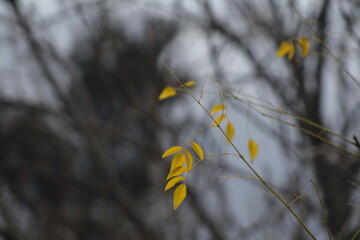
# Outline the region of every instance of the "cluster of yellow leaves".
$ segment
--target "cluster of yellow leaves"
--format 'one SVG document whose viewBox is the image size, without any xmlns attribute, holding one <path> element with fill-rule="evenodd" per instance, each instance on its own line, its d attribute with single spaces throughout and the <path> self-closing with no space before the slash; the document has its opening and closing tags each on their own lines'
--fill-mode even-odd
<svg viewBox="0 0 360 240">
<path fill-rule="evenodd" d="M 166 191 L 176 186 L 173 197 L 173 206 L 175 210 L 180 206 L 185 199 L 187 194 L 187 188 L 185 183 L 187 178 L 193 167 L 193 157 L 191 153 L 186 148 L 179 146 L 173 146 L 164 152 L 162 158 L 174 155 L 169 172 L 166 178 L 167 183 L 164 190 Z M 211 109 L 210 114 L 214 116 L 214 121 L 213 126 L 217 126 L 219 127 L 222 121 L 228 117 L 224 112 L 227 107 L 222 104 L 217 104 Z M 257 155 L 258 151 L 258 147 L 255 141 L 249 139 L 248 145 L 250 160 L 253 162 Z M 162 100 L 168 98 L 177 94 L 176 90 L 172 87 L 168 86 L 164 88 L 158 99 Z M 195 152 L 198 157 L 198 161 L 204 161 L 204 154 L 201 146 L 195 142 L 190 141 L 191 148 Z M 235 130 L 234 126 L 231 121 L 228 121 L 226 128 L 227 142 L 228 143 L 233 140 L 235 134 Z M 180 86 L 190 86 L 197 85 L 195 81 L 189 81 Z M 215 118 L 215 114 L 221 111 L 221 114 Z M 184 173 L 187 173 L 186 177 L 183 176 Z"/>
<path fill-rule="evenodd" d="M 181 174 L 185 173 L 189 173 L 192 169 L 193 165 L 193 157 L 189 151 L 185 148 L 178 146 L 174 146 L 165 151 L 162 157 L 163 158 L 176 154 L 175 155 L 172 160 L 170 170 L 166 178 L 167 183 L 165 187 L 165 191 L 170 189 L 182 181 L 182 183 L 175 188 L 173 199 L 173 206 L 175 211 L 184 200 L 187 194 L 187 189 L 185 183 L 186 178 Z M 204 161 L 204 154 L 202 149 L 200 145 L 196 143 L 191 141 L 190 143 L 193 150 L 197 155 L 200 161 Z"/>
<path fill-rule="evenodd" d="M 294 42 L 295 41 L 290 40 L 288 41 L 284 41 L 281 43 L 279 48 L 277 52 L 277 57 L 282 57 L 286 55 L 288 55 L 288 60 L 290 61 L 294 58 L 296 49 Z M 302 55 L 303 57 L 307 57 L 308 54 L 310 49 L 310 45 L 308 39 L 304 37 L 302 37 L 296 40 L 296 41 L 302 51 Z"/>
<path fill-rule="evenodd" d="M 163 100 L 170 97 L 175 96 L 177 93 L 176 89 L 170 86 L 166 86 L 162 91 L 159 96 L 158 98 L 159 100 Z M 196 85 L 196 82 L 194 81 L 188 81 L 184 83 L 179 87 L 184 86 L 188 87 Z"/>
<path fill-rule="evenodd" d="M 213 125 L 215 126 L 219 126 L 222 121 L 228 117 L 226 116 L 228 115 L 224 114 L 224 110 L 227 108 L 226 106 L 222 104 L 217 104 L 219 105 L 214 105 L 210 112 L 210 114 L 214 115 L 220 111 L 222 111 L 221 115 L 220 115 L 214 119 L 214 121 Z M 229 120 L 226 127 L 226 134 L 228 138 L 227 143 L 229 143 L 229 139 L 231 141 L 232 141 L 235 135 L 235 129 L 231 121 Z"/>
</svg>

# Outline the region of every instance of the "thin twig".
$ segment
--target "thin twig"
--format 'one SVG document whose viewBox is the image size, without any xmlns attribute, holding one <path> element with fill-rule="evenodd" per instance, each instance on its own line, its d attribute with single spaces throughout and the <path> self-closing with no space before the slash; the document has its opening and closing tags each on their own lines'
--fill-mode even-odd
<svg viewBox="0 0 360 240">
<path fill-rule="evenodd" d="M 357 184 L 356 184 L 353 182 L 349 180 L 347 180 L 347 181 L 360 190 L 360 186 Z"/>
<path fill-rule="evenodd" d="M 356 237 L 359 236 L 360 236 L 360 227 L 357 232 L 355 234 L 351 239 L 352 240 L 356 240 Z"/>
<path fill-rule="evenodd" d="M 219 176 L 219 178 L 246 178 L 255 180 L 259 182 L 261 182 L 258 178 L 251 176 L 244 176 L 239 175 L 235 176 Z"/>
<path fill-rule="evenodd" d="M 309 195 L 314 192 L 314 190 L 312 191 L 306 192 L 300 195 L 299 196 L 295 195 L 295 199 L 288 205 L 292 206 L 296 202 L 301 199 L 305 196 Z"/>
<path fill-rule="evenodd" d="M 359 211 L 360 211 L 360 206 L 358 206 L 350 202 L 346 204 L 354 208 Z"/>
<path fill-rule="evenodd" d="M 322 218 L 322 222 L 324 225 L 327 231 L 329 240 L 333 239 L 331 238 L 331 234 L 328 224 L 327 220 L 325 216 L 324 205 L 323 207 L 323 202 L 317 188 L 316 187 L 316 186 L 313 181 L 312 179 L 311 182 L 316 192 L 320 203 L 321 209 Z"/>
</svg>

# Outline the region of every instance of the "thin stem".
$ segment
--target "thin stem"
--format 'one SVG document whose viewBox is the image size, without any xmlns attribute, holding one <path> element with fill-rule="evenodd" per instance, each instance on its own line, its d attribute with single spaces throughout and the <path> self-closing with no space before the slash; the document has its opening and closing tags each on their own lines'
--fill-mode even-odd
<svg viewBox="0 0 360 240">
<path fill-rule="evenodd" d="M 360 189 L 360 185 L 357 184 L 349 180 L 347 180 L 348 182 L 357 188 Z"/>
<path fill-rule="evenodd" d="M 350 202 L 346 204 L 354 208 L 358 211 L 360 211 L 360 207 Z"/>
<path fill-rule="evenodd" d="M 316 186 L 312 180 L 311 181 L 311 182 L 317 194 L 319 201 L 321 209 L 322 221 L 322 222 L 324 225 L 327 231 L 329 240 L 333 239 L 331 237 L 331 233 L 328 225 L 327 220 L 325 216 L 324 205 L 323 207 L 323 202 L 320 195 L 318 190 Z"/>
<path fill-rule="evenodd" d="M 357 158 L 360 158 L 360 155 L 356 153 L 350 151 L 334 143 L 323 137 L 322 137 L 318 134 L 314 133 L 310 131 L 300 127 L 295 124 L 291 123 L 276 117 L 263 113 L 260 112 L 260 114 L 266 117 L 276 120 L 280 122 L 298 129 L 299 130 L 320 140 L 340 150 L 349 154 Z"/>
<path fill-rule="evenodd" d="M 359 228 L 355 235 L 350 239 L 352 240 L 356 240 L 356 237 L 359 236 L 360 236 L 360 228 Z"/>
<path fill-rule="evenodd" d="M 248 99 L 241 98 L 237 96 L 236 96 L 232 93 L 222 93 L 223 96 L 231 97 L 236 100 L 244 103 L 250 106 L 255 106 L 269 110 L 280 114 L 285 115 L 304 123 L 319 129 L 319 130 L 327 133 L 341 139 L 342 140 L 356 147 L 360 148 L 359 144 L 358 144 L 355 139 L 354 141 L 348 138 L 325 127 L 303 117 L 290 113 L 278 108 L 273 107 L 260 103 L 255 102 Z M 328 141 L 324 141 L 327 143 L 354 156 L 359 158 L 360 156 L 359 154 L 356 154 L 348 150 L 346 150 L 338 145 L 335 144 L 326 139 Z M 256 108 L 252 107 L 252 109 L 253 109 L 264 116 L 269 117 L 269 115 L 264 115 L 264 113 Z M 313 135 L 311 136 L 318 138 L 319 135 L 315 133 L 311 132 Z M 207 91 L 206 93 L 210 94 L 214 94 L 216 92 Z M 300 128 L 300 127 L 294 124 L 290 125 L 295 127 Z M 230 90 L 234 90 L 235 89 L 229 88 L 226 89 Z M 276 120 L 278 120 L 278 118 L 270 117 Z M 181 89 L 185 92 L 187 90 Z"/>
<path fill-rule="evenodd" d="M 240 175 L 236 176 L 220 176 L 220 178 L 246 178 L 255 180 L 259 182 L 261 182 L 258 178 L 251 176 L 243 176 Z"/>
<path fill-rule="evenodd" d="M 304 198 L 303 197 L 308 195 L 312 193 L 313 192 L 315 191 L 309 191 L 311 192 L 306 192 L 300 195 L 299 196 L 295 195 L 295 199 L 289 204 L 291 206 L 300 199 Z"/>
<path fill-rule="evenodd" d="M 232 156 L 239 157 L 239 155 L 231 153 L 225 152 L 221 153 L 211 154 L 205 157 L 205 158 L 210 157 L 218 156 L 223 155 L 228 155 Z"/>
</svg>

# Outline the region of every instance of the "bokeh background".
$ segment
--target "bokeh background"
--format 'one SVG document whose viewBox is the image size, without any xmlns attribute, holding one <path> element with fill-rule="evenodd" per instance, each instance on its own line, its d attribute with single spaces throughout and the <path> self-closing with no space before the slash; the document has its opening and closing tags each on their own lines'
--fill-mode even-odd
<svg viewBox="0 0 360 240">
<path fill-rule="evenodd" d="M 285 207 L 258 182 L 249 178 L 225 178 L 220 176 L 253 176 L 240 159 L 216 153 L 234 152 L 216 128 L 199 129 L 212 123 L 195 101 L 181 91 L 174 97 L 159 102 L 158 97 L 164 86 L 179 86 L 163 65 L 167 63 L 181 81 L 197 81 L 191 89 L 207 109 L 223 101 L 228 107 L 227 112 L 236 129 L 235 145 L 248 160 L 247 140 L 254 139 L 259 145 L 259 155 L 252 165 L 291 205 L 318 239 L 352 239 L 360 227 L 360 160 L 359 153 L 360 123 L 360 53 L 360 3 L 349 0 L 227 0 L 167 0 L 0 0 L 0 240 L 35 240 L 120 239 L 124 240 L 237 239 L 301 240 L 310 238 Z M 166 149 L 175 145 L 185 146 L 190 138 L 201 144 L 208 158 L 193 171 L 188 181 L 188 197 L 176 212 L 172 207 L 172 190 L 164 192 L 170 161 L 160 157 Z M 275 57 L 280 42 L 306 36 L 309 40 L 311 51 L 308 57 L 303 58 L 298 47 L 294 61 Z"/>
</svg>

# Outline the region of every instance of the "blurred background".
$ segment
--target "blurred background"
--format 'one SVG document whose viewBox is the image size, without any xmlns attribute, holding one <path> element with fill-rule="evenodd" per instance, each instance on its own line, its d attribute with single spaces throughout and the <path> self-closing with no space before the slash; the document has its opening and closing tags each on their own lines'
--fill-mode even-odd
<svg viewBox="0 0 360 240">
<path fill-rule="evenodd" d="M 190 88 L 207 109 L 223 101 L 228 107 L 228 115 L 236 129 L 235 144 L 248 160 L 247 140 L 253 139 L 259 144 L 259 154 L 253 166 L 291 205 L 318 239 L 353 239 L 360 226 L 360 159 L 359 154 L 360 120 L 360 30 L 360 2 L 349 0 L 322 0 L 316 1 L 288 0 L 179 0 L 173 1 L 147 0 L 0 0 L 0 239 L 8 240 L 27 239 L 91 240 L 104 239 L 140 240 L 183 239 L 248 239 L 301 240 L 310 238 L 284 206 L 256 181 L 246 178 L 221 178 L 221 176 L 252 176 L 240 159 L 225 155 L 210 156 L 194 170 L 188 181 L 188 196 L 176 212 L 172 206 L 172 190 L 164 192 L 170 161 L 160 157 L 166 149 L 175 145 L 185 146 L 191 137 L 203 147 L 206 155 L 234 151 L 215 127 L 196 132 L 212 122 L 195 101 L 181 91 L 174 97 L 159 102 L 158 97 L 165 85 L 179 86 L 163 65 L 168 64 L 181 81 L 197 81 L 197 86 Z M 305 59 L 298 48 L 293 61 L 275 57 L 280 42 L 306 36 L 310 41 L 310 55 Z"/>
</svg>

